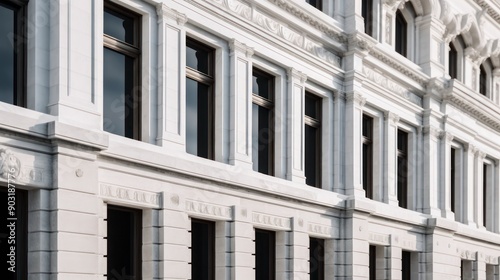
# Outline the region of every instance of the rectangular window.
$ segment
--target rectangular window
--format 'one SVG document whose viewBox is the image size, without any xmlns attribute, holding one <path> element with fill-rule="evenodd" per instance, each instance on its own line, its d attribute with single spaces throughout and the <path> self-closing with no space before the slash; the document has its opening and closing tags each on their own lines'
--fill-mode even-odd
<svg viewBox="0 0 500 280">
<path fill-rule="evenodd" d="M 487 74 L 485 69 L 483 65 L 480 65 L 479 90 L 480 94 L 487 96 Z"/>
<path fill-rule="evenodd" d="M 252 156 L 253 168 L 254 170 L 264 174 L 273 175 L 274 168 L 274 151 L 273 147 L 274 143 L 274 131 L 273 127 L 274 121 L 273 115 L 274 111 L 274 78 L 271 76 L 261 71 L 253 69 L 252 90 Z"/>
<path fill-rule="evenodd" d="M 215 279 L 215 222 L 193 219 L 191 219 L 191 280 L 211 280 Z"/>
<path fill-rule="evenodd" d="M 373 118 L 367 115 L 363 115 L 362 123 L 363 143 L 362 157 L 363 157 L 362 173 L 363 179 L 363 187 L 367 198 L 373 199 Z"/>
<path fill-rule="evenodd" d="M 412 269 L 411 252 L 406 251 L 402 251 L 402 280 L 411 280 Z"/>
<path fill-rule="evenodd" d="M 108 204 L 107 213 L 107 279 L 134 279 L 138 280 L 142 279 L 142 210 L 113 206 Z"/>
<path fill-rule="evenodd" d="M 486 264 L 486 280 L 494 280 L 499 279 L 500 273 L 499 269 L 500 267 L 499 265 Z"/>
<path fill-rule="evenodd" d="M 362 0 L 362 16 L 364 19 L 364 25 L 365 33 L 373 37 L 373 0 Z"/>
<path fill-rule="evenodd" d="M 27 193 L 19 189 L 15 189 L 15 193 L 9 192 L 7 188 L 1 187 L 0 190 L 0 200 L 5 207 L 5 209 L 0 210 L 0 219 L 6 224 L 0 228 L 0 258 L 5 270 L 0 274 L 4 280 L 21 280 L 28 279 L 27 272 L 27 231 L 27 217 L 28 212 L 27 203 Z M 7 211 L 7 204 L 15 200 L 15 211 Z M 10 239 L 7 237 L 12 236 L 10 224 L 14 223 L 15 228 L 11 228 L 15 231 L 15 239 Z M 15 254 L 15 263 L 10 263 L 11 257 L 7 254 L 11 255 Z M 15 273 L 9 272 L 7 269 L 11 267 L 15 267 Z M 11 246 L 15 247 L 14 253 L 11 250 Z M 17 220 L 8 220 L 13 218 Z M 10 215 L 11 212 L 15 215 Z"/>
<path fill-rule="evenodd" d="M 398 10 L 396 14 L 395 27 L 395 51 L 403 56 L 407 56 L 407 23 L 402 13 Z"/>
<path fill-rule="evenodd" d="M 321 98 L 306 92 L 305 97 L 305 116 L 304 120 L 305 126 L 305 168 L 306 184 L 314 187 L 321 188 L 321 115 Z"/>
<path fill-rule="evenodd" d="M 214 122 L 214 113 L 213 111 L 214 97 L 213 91 L 214 87 L 214 50 L 206 45 L 188 38 L 186 44 L 186 140 L 186 148 L 188 153 L 209 159 L 214 159 L 214 138 L 213 132 Z"/>
<path fill-rule="evenodd" d="M 23 107 L 26 106 L 25 94 L 26 94 L 26 39 L 26 5 L 28 1 L 20 0 L 14 1 L 12 0 L 0 1 L 0 94 L 0 102 L 3 102 Z"/>
<path fill-rule="evenodd" d="M 397 195 L 399 206 L 403 208 L 408 208 L 408 134 L 404 131 L 398 129 L 397 142 Z"/>
<path fill-rule="evenodd" d="M 456 205 L 456 199 L 457 191 L 456 192 L 457 185 L 456 187 L 457 164 L 456 157 L 457 159 L 457 149 L 451 147 L 450 173 L 450 183 L 451 211 L 455 213 Z"/>
<path fill-rule="evenodd" d="M 140 83 L 140 65 L 141 49 L 140 22 L 141 16 L 107 1 L 104 4 L 104 26 L 103 75 L 103 127 L 105 131 L 132 139 L 140 139 L 141 92 Z"/>
<path fill-rule="evenodd" d="M 449 51 L 449 55 L 448 72 L 451 77 L 451 78 L 455 79 L 457 78 L 458 68 L 458 53 L 453 43 L 450 43 L 449 46 L 450 50 Z"/>
<path fill-rule="evenodd" d="M 376 280 L 376 271 L 377 269 L 376 264 L 377 264 L 376 260 L 377 256 L 376 255 L 377 247 L 373 245 L 369 245 L 369 280 Z"/>
<path fill-rule="evenodd" d="M 469 260 L 461 260 L 461 275 L 460 279 L 464 280 L 473 279 L 473 261 Z"/>
<path fill-rule="evenodd" d="M 306 0 L 306 2 L 310 4 L 312 6 L 319 10 L 322 10 L 322 0 Z"/>
<path fill-rule="evenodd" d="M 309 256 L 310 276 L 310 280 L 325 280 L 324 270 L 325 272 L 325 243 L 323 239 L 311 238 L 310 237 Z"/>
<path fill-rule="evenodd" d="M 482 189 L 483 187 L 482 205 L 483 221 L 483 226 L 484 226 L 488 229 L 490 229 L 490 225 L 488 221 L 490 220 L 490 216 L 491 212 L 487 210 L 491 209 L 489 208 L 493 209 L 493 205 L 490 204 L 490 199 L 493 195 L 488 191 L 490 190 L 489 186 L 491 185 L 492 180 L 491 176 L 493 173 L 493 169 L 491 165 L 489 164 L 483 164 L 483 184 Z"/>
<path fill-rule="evenodd" d="M 276 241 L 275 236 L 275 232 L 258 229 L 255 229 L 255 272 L 256 280 L 274 280 L 276 273 L 276 266 L 275 247 Z"/>
</svg>

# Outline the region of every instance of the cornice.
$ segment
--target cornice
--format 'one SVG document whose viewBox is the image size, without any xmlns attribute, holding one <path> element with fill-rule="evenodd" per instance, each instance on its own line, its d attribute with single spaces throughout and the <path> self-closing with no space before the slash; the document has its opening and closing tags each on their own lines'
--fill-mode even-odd
<svg viewBox="0 0 500 280">
<path fill-rule="evenodd" d="M 488 1 L 484 0 L 474 0 L 474 2 L 480 6 L 483 10 L 486 10 L 487 14 L 494 20 L 498 23 L 500 24 L 500 14 L 498 10 L 499 9 L 496 9 L 489 4 Z"/>
</svg>

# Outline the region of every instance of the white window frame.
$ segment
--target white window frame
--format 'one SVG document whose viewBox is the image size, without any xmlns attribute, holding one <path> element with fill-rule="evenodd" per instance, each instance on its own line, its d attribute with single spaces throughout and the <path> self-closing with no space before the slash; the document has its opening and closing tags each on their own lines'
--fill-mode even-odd
<svg viewBox="0 0 500 280">
<path fill-rule="evenodd" d="M 367 103 L 363 108 L 363 114 L 372 117 L 373 121 L 373 128 L 372 157 L 373 166 L 372 175 L 373 196 L 373 200 L 383 202 L 384 198 L 384 188 L 383 174 L 384 160 L 384 156 L 383 152 L 384 146 L 384 114 L 383 112 L 372 107 Z M 362 142 L 361 145 L 361 152 L 362 150 Z"/>
<path fill-rule="evenodd" d="M 418 167 L 418 135 L 417 131 L 415 127 L 407 123 L 406 124 L 404 120 L 400 120 L 396 129 L 401 130 L 408 134 L 408 150 L 407 159 L 408 165 L 407 188 L 407 192 L 408 196 L 407 201 L 407 207 L 406 209 L 410 210 L 417 211 L 418 205 L 418 201 L 419 197 L 417 193 L 417 189 L 418 185 L 417 183 L 418 175 L 417 177 Z M 397 149 L 397 139 L 394 148 Z M 397 157 L 394 162 L 397 164 Z M 397 167 L 396 169 L 396 177 L 397 175 Z M 397 180 L 395 183 L 397 184 Z M 397 137 L 397 131 L 396 132 Z"/>
</svg>

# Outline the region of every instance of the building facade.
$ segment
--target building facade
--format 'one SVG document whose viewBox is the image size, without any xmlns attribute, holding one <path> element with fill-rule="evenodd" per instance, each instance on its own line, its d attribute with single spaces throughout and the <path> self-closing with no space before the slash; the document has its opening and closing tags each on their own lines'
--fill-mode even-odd
<svg viewBox="0 0 500 280">
<path fill-rule="evenodd" d="M 494 0 L 54 0 L 0 0 L 0 191 L 4 225 L 0 233 L 2 279 L 314 279 L 459 279 L 500 280 L 500 2 Z"/>
</svg>

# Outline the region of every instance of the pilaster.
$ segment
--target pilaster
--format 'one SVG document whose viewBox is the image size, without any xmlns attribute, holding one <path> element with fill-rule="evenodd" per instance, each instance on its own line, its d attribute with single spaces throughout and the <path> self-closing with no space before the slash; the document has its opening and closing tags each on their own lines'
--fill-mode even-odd
<svg viewBox="0 0 500 280">
<path fill-rule="evenodd" d="M 161 146 L 169 147 L 181 151 L 185 151 L 185 105 L 186 101 L 185 82 L 185 51 L 186 39 L 184 25 L 188 18 L 183 14 L 171 9 L 164 4 L 157 5 L 158 23 L 158 47 L 159 51 L 158 66 L 158 135 L 156 139 L 156 143 Z"/>
<path fill-rule="evenodd" d="M 351 1 L 347 1 L 344 3 L 345 19 L 345 23 L 346 33 L 352 33 L 356 31 L 360 30 L 364 33 L 364 19 L 363 19 L 361 11 L 362 7 L 362 0 L 353 0 Z"/>
<path fill-rule="evenodd" d="M 472 47 L 467 47 L 464 52 L 465 59 L 464 60 L 464 77 L 463 82 L 475 91 L 479 91 L 479 80 L 480 70 L 479 66 L 480 62 L 479 59 L 479 55 L 476 50 Z"/>
<path fill-rule="evenodd" d="M 474 145 L 470 144 L 464 144 L 464 154 L 465 164 L 464 168 L 465 174 L 465 182 L 464 186 L 465 190 L 464 195 L 464 204 L 463 208 L 465 213 L 463 222 L 469 225 L 476 226 L 475 218 L 474 214 L 475 212 L 474 208 L 475 203 L 474 199 L 475 177 L 475 166 L 476 168 L 475 160 L 475 156 L 477 149 Z"/>
<path fill-rule="evenodd" d="M 287 150 L 288 151 L 287 158 L 288 167 L 287 174 L 287 178 L 295 182 L 305 183 L 304 166 L 304 109 L 305 87 L 306 75 L 296 69 L 290 68 L 287 73 L 288 83 L 287 91 L 289 112 L 288 115 L 288 122 L 290 125 L 288 132 L 288 138 L 289 140 Z"/>
<path fill-rule="evenodd" d="M 423 130 L 424 146 L 424 165 L 423 176 L 424 180 L 423 184 L 424 190 L 423 207 L 424 213 L 430 214 L 434 216 L 441 216 L 439 197 L 440 192 L 439 187 L 439 176 L 438 172 L 439 160 L 439 142 L 442 135 L 440 130 L 432 126 L 425 126 Z"/>
<path fill-rule="evenodd" d="M 366 101 L 366 100 L 362 95 L 355 91 L 346 94 L 345 125 L 346 134 L 345 137 L 345 178 L 346 182 L 345 189 L 345 194 L 356 197 L 365 197 L 365 192 L 362 185 L 361 167 L 362 161 L 362 129 L 361 125 L 362 123 L 363 107 Z"/>
<path fill-rule="evenodd" d="M 384 172 L 385 170 L 384 178 L 385 186 L 387 186 L 387 190 L 384 192 L 384 196 L 383 201 L 392 205 L 398 206 L 397 193 L 397 137 L 399 117 L 395 114 L 388 111 L 384 112 L 384 122 L 385 130 L 384 128 L 385 136 L 384 153 L 386 157 L 384 164 Z"/>
<path fill-rule="evenodd" d="M 500 68 L 496 67 L 498 68 L 493 69 L 492 74 L 491 93 L 492 99 L 495 104 L 500 105 Z"/>
<path fill-rule="evenodd" d="M 290 257 L 291 267 L 289 277 L 291 277 L 286 279 L 292 279 L 296 280 L 301 279 L 308 279 L 310 271 L 309 270 L 309 237 L 308 233 L 304 231 L 304 228 L 299 226 L 300 220 L 293 218 L 293 223 L 292 232 L 288 232 L 291 249 L 290 252 Z M 326 246 L 326 240 L 325 242 L 325 248 Z M 326 247 L 325 252 L 326 254 Z"/>
<path fill-rule="evenodd" d="M 255 279 L 255 269 L 254 271 L 255 263 L 255 230 L 250 220 L 248 210 L 242 207 L 234 206 L 233 209 L 234 217 L 234 221 L 230 222 L 231 230 L 231 235 L 232 237 L 230 242 L 231 262 L 231 279 L 251 280 Z"/>
<path fill-rule="evenodd" d="M 492 214 L 493 212 L 493 231 L 497 233 L 500 233 L 500 185 L 499 187 L 500 181 L 500 174 L 499 161 L 495 159 L 494 164 L 494 180 L 493 180 L 495 188 L 494 187 L 493 196 L 494 196 L 492 200 L 493 202 L 493 208 L 491 212 Z"/>
<path fill-rule="evenodd" d="M 251 58 L 253 54 L 253 49 L 240 42 L 233 39 L 229 44 L 230 52 L 230 129 L 230 146 L 229 163 L 235 165 L 248 169 L 252 169 L 252 132 L 251 130 L 252 126 L 251 121 L 252 107 L 252 89 L 251 85 L 252 77 L 252 63 Z"/>
<path fill-rule="evenodd" d="M 386 250 L 388 258 L 388 279 L 397 280 L 401 280 L 402 278 L 402 248 L 392 245 L 386 247 Z"/>
<path fill-rule="evenodd" d="M 475 156 L 475 165 L 474 169 L 475 173 L 474 188 L 474 219 L 479 228 L 484 228 L 483 219 L 485 213 L 483 213 L 483 180 L 486 178 L 483 178 L 484 162 L 486 155 L 483 151 L 477 150 Z"/>
<path fill-rule="evenodd" d="M 442 77 L 445 72 L 444 62 L 445 60 L 445 43 L 443 39 L 445 30 L 445 26 L 438 19 L 434 18 L 432 14 L 415 18 L 415 23 L 418 36 L 417 43 L 418 45 L 416 49 L 416 61 L 422 68 L 424 73 L 425 73 L 431 77 Z"/>
</svg>

